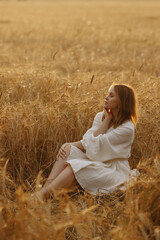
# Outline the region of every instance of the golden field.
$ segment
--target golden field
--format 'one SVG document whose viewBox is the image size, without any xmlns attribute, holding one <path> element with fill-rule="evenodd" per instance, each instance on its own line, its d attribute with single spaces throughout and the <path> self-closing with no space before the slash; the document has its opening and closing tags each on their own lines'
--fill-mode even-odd
<svg viewBox="0 0 160 240">
<path fill-rule="evenodd" d="M 53 239 L 120 240 L 142 240 L 147 239 L 160 240 L 160 93 L 160 1 L 131 1 L 127 0 L 121 1 L 79 1 L 13 1 L 0 1 L 0 144 L 0 239 L 5 240 L 31 239 L 49 240 Z M 137 167 L 141 174 L 132 186 L 128 186 L 125 192 L 117 192 L 103 196 L 92 196 L 80 189 L 58 191 L 45 203 L 35 203 L 30 200 L 29 194 L 42 185 L 52 167 L 58 150 L 63 143 L 80 140 L 82 136 L 91 125 L 96 113 L 103 110 L 103 102 L 109 86 L 114 82 L 125 83 L 133 86 L 137 93 L 139 101 L 139 119 L 136 131 L 136 136 L 129 161 L 131 168 Z"/>
</svg>

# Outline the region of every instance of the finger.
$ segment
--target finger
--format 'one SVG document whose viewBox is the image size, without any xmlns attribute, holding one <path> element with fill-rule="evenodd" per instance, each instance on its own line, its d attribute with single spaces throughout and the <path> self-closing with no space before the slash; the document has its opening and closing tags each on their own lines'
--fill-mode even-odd
<svg viewBox="0 0 160 240">
<path fill-rule="evenodd" d="M 66 147 L 67 147 L 71 145 L 72 144 L 66 143 L 68 144 L 65 144 L 64 149 L 65 151 Z"/>
<path fill-rule="evenodd" d="M 104 112 L 105 118 L 108 114 L 108 109 L 105 109 Z"/>
<path fill-rule="evenodd" d="M 62 159 L 64 159 L 68 156 L 64 155 L 59 155 L 59 157 Z"/>
<path fill-rule="evenodd" d="M 60 154 L 65 155 L 66 153 L 67 152 L 63 149 L 60 149 Z"/>
<path fill-rule="evenodd" d="M 65 147 L 69 144 L 66 143 L 62 145 L 61 149 L 65 149 Z"/>
<path fill-rule="evenodd" d="M 104 112 L 106 113 L 109 113 L 110 111 L 110 109 L 108 108 L 104 108 Z"/>
<path fill-rule="evenodd" d="M 63 149 L 62 152 L 61 150 L 59 154 L 61 155 L 59 156 L 63 156 L 66 157 L 66 153 Z"/>
</svg>

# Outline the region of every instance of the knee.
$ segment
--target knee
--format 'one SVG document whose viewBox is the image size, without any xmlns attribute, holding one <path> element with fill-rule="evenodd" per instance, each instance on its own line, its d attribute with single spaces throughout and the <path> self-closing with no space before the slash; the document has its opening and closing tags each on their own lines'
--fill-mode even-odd
<svg viewBox="0 0 160 240">
<path fill-rule="evenodd" d="M 70 153 L 71 149 L 71 145 L 66 145 L 64 148 L 65 151 L 67 156 L 68 157 Z"/>
</svg>

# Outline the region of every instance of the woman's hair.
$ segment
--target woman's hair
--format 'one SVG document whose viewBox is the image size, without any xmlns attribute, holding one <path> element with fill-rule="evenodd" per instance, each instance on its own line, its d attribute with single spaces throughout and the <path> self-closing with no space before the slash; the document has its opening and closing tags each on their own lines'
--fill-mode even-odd
<svg viewBox="0 0 160 240">
<path fill-rule="evenodd" d="M 117 93 L 119 98 L 120 102 L 119 110 L 117 118 L 114 123 L 114 128 L 118 127 L 120 125 L 127 120 L 131 120 L 134 124 L 135 126 L 136 124 L 138 115 L 137 104 L 137 99 L 136 94 L 134 90 L 131 86 L 122 84 L 114 84 L 110 87 L 114 87 L 115 92 Z"/>
</svg>

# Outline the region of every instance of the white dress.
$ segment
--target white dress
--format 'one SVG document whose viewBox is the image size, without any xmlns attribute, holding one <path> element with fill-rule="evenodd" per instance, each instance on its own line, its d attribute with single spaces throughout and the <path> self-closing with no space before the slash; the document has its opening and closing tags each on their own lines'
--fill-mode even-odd
<svg viewBox="0 0 160 240">
<path fill-rule="evenodd" d="M 76 147 L 71 144 L 71 149 L 70 154 L 66 162 L 72 167 L 76 179 L 83 189 L 94 195 L 99 194 L 112 192 L 118 187 L 127 181 L 130 173 L 130 169 L 128 159 L 130 156 L 131 146 L 134 139 L 135 128 L 132 121 L 127 121 L 121 125 L 114 129 L 113 127 L 109 128 L 105 134 L 101 134 L 95 137 L 94 138 L 93 133 L 102 123 L 102 116 L 103 112 L 101 112 L 96 115 L 92 127 L 85 133 L 81 142 L 83 146 L 86 151 L 85 153 Z"/>
</svg>

